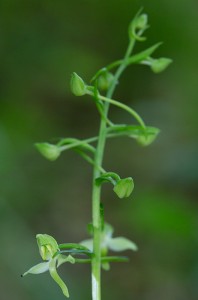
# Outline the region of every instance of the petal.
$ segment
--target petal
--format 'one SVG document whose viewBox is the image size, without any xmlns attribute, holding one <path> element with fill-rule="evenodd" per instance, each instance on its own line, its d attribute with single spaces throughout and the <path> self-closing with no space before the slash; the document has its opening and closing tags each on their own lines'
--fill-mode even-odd
<svg viewBox="0 0 198 300">
<path fill-rule="evenodd" d="M 136 244 L 133 242 L 123 237 L 116 237 L 118 238 L 113 238 L 109 239 L 108 244 L 108 248 L 114 251 L 119 251 L 130 250 L 137 251 L 138 248 Z"/>
<path fill-rule="evenodd" d="M 22 277 L 30 273 L 31 274 L 38 274 L 43 273 L 49 270 L 49 262 L 43 262 L 41 263 L 40 263 L 36 265 L 31 268 L 26 272 L 22 275 Z"/>
<path fill-rule="evenodd" d="M 67 297 L 69 297 L 69 293 L 67 287 L 58 274 L 56 270 L 56 259 L 52 259 L 49 264 L 49 271 L 51 276 L 54 280 L 60 287 L 62 290 L 63 294 Z"/>
<path fill-rule="evenodd" d="M 70 255 L 66 256 L 62 255 L 58 255 L 57 262 L 58 262 L 57 267 L 58 267 L 62 264 L 66 262 L 69 262 L 73 264 L 75 263 L 75 258 Z"/>
<path fill-rule="evenodd" d="M 82 245 L 86 247 L 91 251 L 93 251 L 93 239 L 89 239 L 85 240 L 79 243 Z"/>
</svg>

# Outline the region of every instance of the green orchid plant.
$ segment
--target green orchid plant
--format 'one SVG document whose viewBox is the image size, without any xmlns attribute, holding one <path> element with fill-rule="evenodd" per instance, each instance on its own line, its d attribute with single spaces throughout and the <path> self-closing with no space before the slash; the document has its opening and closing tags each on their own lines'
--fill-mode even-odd
<svg viewBox="0 0 198 300">
<path fill-rule="evenodd" d="M 134 188 L 134 182 L 132 177 L 121 178 L 117 173 L 110 171 L 106 171 L 103 165 L 103 161 L 106 139 L 126 136 L 133 139 L 142 146 L 147 146 L 154 142 L 160 131 L 158 128 L 146 125 L 138 113 L 132 108 L 121 101 L 112 98 L 120 77 L 126 68 L 131 65 L 138 64 L 148 66 L 155 73 L 159 73 L 163 71 L 168 67 L 172 60 L 168 58 L 152 58 L 153 54 L 162 43 L 158 43 L 138 53 L 133 54 L 134 47 L 137 42 L 144 42 L 146 38 L 143 35 L 148 28 L 148 17 L 140 10 L 129 25 L 129 45 L 123 58 L 113 62 L 98 71 L 90 80 L 90 84 L 86 84 L 82 78 L 75 72 L 72 74 L 70 83 L 72 92 L 76 97 L 90 96 L 96 107 L 100 116 L 100 125 L 98 135 L 83 140 L 68 137 L 59 140 L 56 144 L 46 143 L 38 143 L 35 145 L 39 152 L 47 159 L 54 162 L 65 150 L 74 150 L 93 167 L 92 193 L 92 221 L 88 227 L 93 239 L 87 239 L 77 244 L 70 243 L 58 244 L 52 236 L 45 234 L 38 234 L 36 237 L 42 259 L 45 261 L 34 266 L 27 271 L 22 276 L 29 274 L 39 274 L 48 271 L 52 277 L 62 290 L 64 296 L 69 297 L 68 288 L 57 272 L 57 268 L 62 264 L 68 262 L 72 264 L 81 263 L 91 263 L 92 291 L 92 300 L 101 300 L 101 269 L 109 270 L 111 262 L 127 262 L 128 258 L 124 256 L 108 255 L 109 251 L 118 252 L 128 250 L 136 251 L 138 249 L 135 243 L 124 237 L 113 237 L 113 227 L 106 222 L 104 218 L 104 208 L 101 202 L 101 188 L 104 183 L 109 183 L 113 185 L 113 190 L 119 199 L 129 198 Z M 111 104 L 127 112 L 137 122 L 134 124 L 116 124 L 109 119 L 108 114 Z"/>
</svg>

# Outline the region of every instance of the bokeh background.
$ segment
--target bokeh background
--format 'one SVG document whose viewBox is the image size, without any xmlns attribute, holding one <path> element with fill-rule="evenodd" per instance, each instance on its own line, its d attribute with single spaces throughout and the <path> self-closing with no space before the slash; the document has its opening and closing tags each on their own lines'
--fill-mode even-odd
<svg viewBox="0 0 198 300">
<path fill-rule="evenodd" d="M 141 148 L 132 140 L 125 138 L 111 140 L 107 144 L 104 164 L 107 170 L 118 172 L 122 177 L 131 176 L 135 179 L 135 191 L 129 200 L 118 200 L 109 185 L 104 188 L 102 196 L 105 207 L 105 218 L 115 227 L 115 236 L 123 235 L 135 241 L 139 247 L 138 253 L 128 253 L 131 259 L 129 264 L 113 264 L 110 272 L 103 272 L 103 299 L 114 300 L 122 299 L 151 300 L 195 300 L 198 296 L 198 272 L 197 193 L 198 168 L 197 159 L 197 123 L 198 67 L 197 63 L 198 43 L 198 2 L 194 0 L 155 0 L 151 1 L 129 0 L 83 0 L 79 1 L 57 0 L 0 0 L 0 7 L 0 173 L 0 282 L 1 298 L 19 300 L 63 299 L 61 292 L 48 274 L 20 278 L 20 274 L 36 263 L 40 262 L 40 258 L 35 240 L 36 233 L 47 233 L 53 235 L 60 242 L 78 242 L 88 237 L 85 225 L 91 221 L 91 187 L 92 169 L 76 154 L 70 151 L 66 152 L 55 162 L 48 162 L 37 153 L 33 145 L 35 142 L 56 141 L 57 137 L 75 137 L 84 138 L 97 134 L 99 117 L 92 101 L 87 97 L 77 98 L 71 95 L 69 87 L 70 73 L 76 71 L 88 82 L 94 73 L 103 66 L 114 60 L 122 57 L 128 42 L 127 28 L 130 21 L 140 7 L 144 5 L 144 10 L 149 16 L 149 22 L 151 26 L 147 32 L 147 42 L 137 44 L 135 51 L 142 50 L 161 40 L 165 42 L 155 53 L 156 57 L 165 56 L 170 57 L 175 61 L 163 74 L 155 75 L 145 66 L 133 66 L 128 69 L 120 81 L 115 96 L 136 109 L 145 119 L 146 123 L 161 128 L 161 133 L 157 141 L 148 148 Z M 90 274 L 89 265 L 65 265 L 59 269 L 69 287 L 71 299 L 91 299 Z M 131 121 L 129 116 L 116 108 L 112 108 L 111 117 L 115 122 L 122 123 Z"/>
</svg>

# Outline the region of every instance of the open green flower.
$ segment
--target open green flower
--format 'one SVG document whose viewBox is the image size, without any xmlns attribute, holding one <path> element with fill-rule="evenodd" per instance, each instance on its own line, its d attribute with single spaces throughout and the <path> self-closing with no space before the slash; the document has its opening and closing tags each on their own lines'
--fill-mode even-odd
<svg viewBox="0 0 198 300">
<path fill-rule="evenodd" d="M 137 251 L 138 249 L 137 245 L 135 243 L 124 237 L 112 237 L 113 235 L 113 228 L 110 224 L 106 223 L 105 222 L 104 227 L 104 228 L 101 233 L 101 242 L 100 240 L 101 255 L 102 257 L 107 255 L 109 249 L 110 250 L 117 252 L 128 250 L 130 250 Z M 82 241 L 80 244 L 86 247 L 91 251 L 93 251 L 93 239 L 89 239 Z M 102 265 L 103 269 L 108 270 L 109 270 L 109 263 L 102 263 Z"/>
<path fill-rule="evenodd" d="M 28 274 L 38 274 L 43 273 L 47 271 L 49 271 L 49 272 L 51 276 L 54 280 L 60 287 L 63 293 L 66 297 L 69 297 L 69 294 L 68 289 L 66 285 L 62 280 L 55 269 L 65 262 L 75 263 L 75 260 L 71 255 L 65 256 L 61 254 L 56 254 L 59 249 L 58 245 L 56 241 L 52 236 L 45 234 L 37 234 L 36 237 L 39 249 L 40 254 L 43 260 L 46 260 L 46 262 L 43 262 L 36 265 L 31 268 L 22 275 L 22 277 Z"/>
</svg>

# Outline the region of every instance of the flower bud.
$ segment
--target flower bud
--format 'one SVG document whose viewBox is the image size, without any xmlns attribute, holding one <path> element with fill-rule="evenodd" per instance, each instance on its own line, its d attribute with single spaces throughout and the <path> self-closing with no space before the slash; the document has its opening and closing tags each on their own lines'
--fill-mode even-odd
<svg viewBox="0 0 198 300">
<path fill-rule="evenodd" d="M 141 135 L 143 136 L 138 136 L 137 141 L 139 144 L 143 146 L 147 146 L 151 144 L 156 138 L 156 136 L 154 135 L 145 136 L 147 135 Z"/>
<path fill-rule="evenodd" d="M 134 183 L 132 178 L 130 177 L 127 178 L 118 180 L 116 184 L 113 189 L 115 193 L 116 193 L 119 198 L 123 198 L 128 197 L 130 196 L 134 188 Z"/>
<path fill-rule="evenodd" d="M 148 16 L 145 14 L 143 14 L 139 16 L 135 21 L 135 28 L 138 29 L 145 29 L 147 25 L 148 21 Z"/>
<path fill-rule="evenodd" d="M 78 74 L 74 72 L 72 75 L 70 83 L 72 93 L 76 96 L 82 96 L 86 94 L 86 85 L 80 76 L 76 75 Z"/>
<path fill-rule="evenodd" d="M 158 59 L 153 59 L 151 62 L 151 68 L 154 73 L 159 73 L 165 70 L 169 65 L 172 61 L 171 59 L 167 58 L 160 58 Z"/>
<path fill-rule="evenodd" d="M 157 137 L 160 132 L 161 131 L 157 128 L 153 127 L 148 127 L 144 129 L 144 132 L 143 132 L 136 137 L 138 143 L 143 146 L 147 146 L 151 144 Z"/>
<path fill-rule="evenodd" d="M 53 161 L 55 160 L 60 156 L 61 152 L 60 148 L 56 145 L 51 144 L 47 143 L 38 143 L 34 145 L 36 146 L 36 147 L 41 154 L 47 159 Z"/>
<path fill-rule="evenodd" d="M 140 14 L 142 15 L 137 14 L 135 18 L 132 21 L 129 26 L 129 36 L 130 38 L 134 38 L 140 41 L 142 41 L 146 39 L 143 37 L 141 37 L 141 35 L 148 27 L 148 16 L 145 14 Z"/>
<path fill-rule="evenodd" d="M 105 72 L 101 74 L 98 79 L 98 87 L 100 90 L 104 90 L 104 91 L 108 90 L 108 89 L 110 86 L 114 78 L 114 75 L 112 73 L 108 72 Z"/>
</svg>

